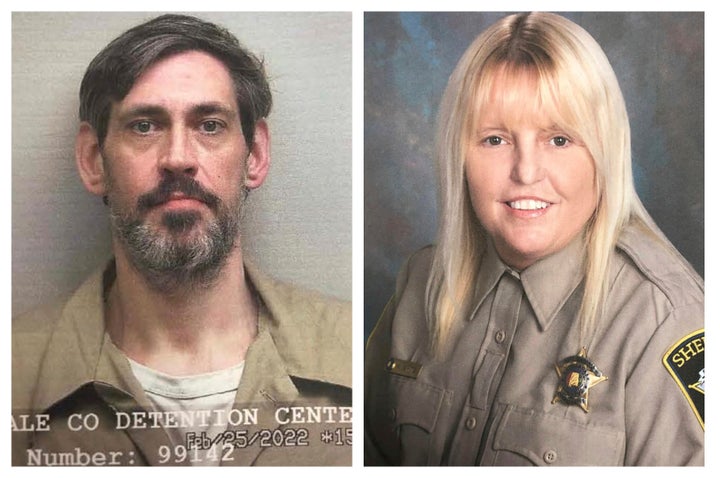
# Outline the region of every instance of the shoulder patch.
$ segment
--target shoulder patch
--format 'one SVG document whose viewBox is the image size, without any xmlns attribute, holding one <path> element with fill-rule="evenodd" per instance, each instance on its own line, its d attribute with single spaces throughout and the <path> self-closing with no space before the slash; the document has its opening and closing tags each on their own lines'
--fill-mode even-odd
<svg viewBox="0 0 720 478">
<path fill-rule="evenodd" d="M 704 430 L 704 382 L 705 378 L 704 369 L 704 329 L 700 329 L 684 337 L 672 346 L 666 353 L 663 358 L 664 365 L 681 389 Z"/>
</svg>

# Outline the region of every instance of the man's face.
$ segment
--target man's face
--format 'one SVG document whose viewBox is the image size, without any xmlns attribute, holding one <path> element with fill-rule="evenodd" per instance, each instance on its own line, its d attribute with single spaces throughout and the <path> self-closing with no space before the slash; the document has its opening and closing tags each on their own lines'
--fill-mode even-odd
<svg viewBox="0 0 720 478">
<path fill-rule="evenodd" d="M 102 153 L 115 236 L 123 243 L 133 264 L 147 275 L 167 275 L 178 278 L 183 274 L 218 269 L 234 246 L 242 203 L 245 160 L 249 152 L 242 133 L 232 80 L 224 65 L 211 55 L 197 51 L 189 51 L 160 60 L 141 75 L 124 100 L 113 104 Z"/>
</svg>

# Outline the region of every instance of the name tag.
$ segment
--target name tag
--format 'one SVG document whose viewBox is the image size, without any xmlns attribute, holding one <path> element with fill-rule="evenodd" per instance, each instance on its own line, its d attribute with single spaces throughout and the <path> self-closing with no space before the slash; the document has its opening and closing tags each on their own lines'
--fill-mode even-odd
<svg viewBox="0 0 720 478">
<path fill-rule="evenodd" d="M 391 358 L 390 358 L 386 365 L 386 370 L 390 373 L 414 379 L 418 377 L 422 367 L 422 365 L 414 362 Z"/>
</svg>

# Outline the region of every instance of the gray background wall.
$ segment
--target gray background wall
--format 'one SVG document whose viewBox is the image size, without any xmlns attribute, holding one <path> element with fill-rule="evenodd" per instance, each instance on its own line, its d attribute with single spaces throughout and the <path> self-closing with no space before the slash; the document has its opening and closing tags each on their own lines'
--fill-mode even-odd
<svg viewBox="0 0 720 478">
<path fill-rule="evenodd" d="M 438 106 L 448 76 L 471 40 L 506 13 L 366 13 L 364 18 L 365 62 L 364 212 L 365 260 L 365 339 L 392 293 L 397 271 L 409 254 L 421 246 L 434 242 L 436 223 L 435 179 L 432 158 L 432 143 Z M 704 17 L 702 13 L 582 13 L 563 14 L 586 29 L 604 49 L 618 77 L 627 105 L 632 129 L 634 172 L 636 187 L 646 207 L 663 231 L 699 272 L 703 275 L 704 193 L 704 109 Z"/>
<path fill-rule="evenodd" d="M 269 120 L 272 137 L 272 165 L 265 186 L 250 195 L 243 240 L 249 255 L 270 274 L 346 299 L 351 297 L 351 13 L 192 13 L 225 26 L 249 49 L 264 57 L 274 96 L 274 108 Z M 157 15 L 146 13 L 13 13 L 12 18 L 12 306 L 14 315 L 73 290 L 88 273 L 110 257 L 107 211 L 99 199 L 84 191 L 74 166 L 74 136 L 77 129 L 77 90 L 87 64 L 106 43 L 128 28 Z"/>
</svg>

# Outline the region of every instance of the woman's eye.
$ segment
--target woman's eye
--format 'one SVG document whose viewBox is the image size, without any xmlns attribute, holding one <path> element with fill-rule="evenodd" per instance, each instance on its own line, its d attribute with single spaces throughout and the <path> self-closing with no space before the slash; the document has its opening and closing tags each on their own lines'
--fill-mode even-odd
<svg viewBox="0 0 720 478">
<path fill-rule="evenodd" d="M 498 146 L 504 143 L 503 139 L 501 137 L 497 136 L 490 136 L 484 140 L 485 143 L 491 146 Z"/>
<path fill-rule="evenodd" d="M 551 139 L 551 143 L 555 146 L 560 147 L 566 146 L 569 142 L 569 138 L 562 136 L 556 136 Z"/>
</svg>

